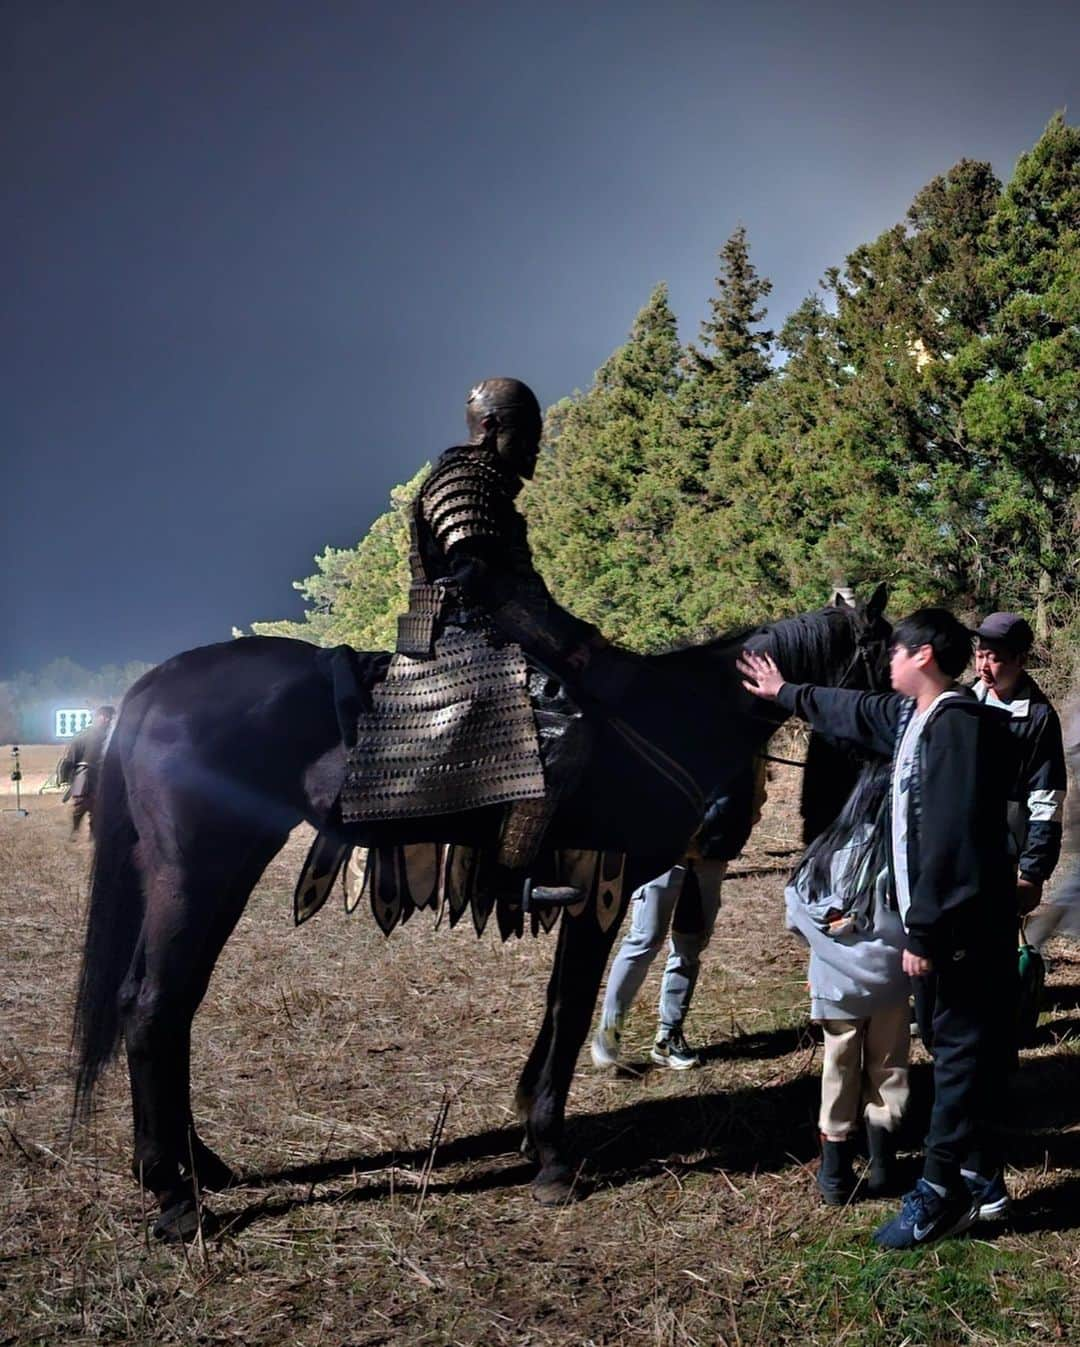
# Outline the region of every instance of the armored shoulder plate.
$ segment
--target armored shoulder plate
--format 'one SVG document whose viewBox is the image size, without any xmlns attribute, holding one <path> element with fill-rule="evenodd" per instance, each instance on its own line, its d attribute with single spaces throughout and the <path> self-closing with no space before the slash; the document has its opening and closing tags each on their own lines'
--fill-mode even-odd
<svg viewBox="0 0 1080 1347">
<path fill-rule="evenodd" d="M 463 540 L 477 538 L 493 538 L 506 539 L 516 514 L 513 504 L 513 491 L 504 471 L 488 454 L 480 455 L 465 451 L 449 453 L 438 463 L 421 488 L 420 508 L 438 546 L 446 551 Z"/>
</svg>

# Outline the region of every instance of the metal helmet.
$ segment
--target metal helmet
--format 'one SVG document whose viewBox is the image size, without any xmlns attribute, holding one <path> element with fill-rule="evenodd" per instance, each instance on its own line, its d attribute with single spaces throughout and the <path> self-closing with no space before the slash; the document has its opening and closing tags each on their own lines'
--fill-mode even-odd
<svg viewBox="0 0 1080 1347">
<path fill-rule="evenodd" d="M 535 468 L 542 428 L 542 413 L 538 401 L 530 388 L 521 381 L 510 378 L 494 378 L 480 381 L 469 392 L 466 403 L 466 420 L 471 444 L 493 443 L 498 454 L 522 477 L 531 478 Z"/>
</svg>

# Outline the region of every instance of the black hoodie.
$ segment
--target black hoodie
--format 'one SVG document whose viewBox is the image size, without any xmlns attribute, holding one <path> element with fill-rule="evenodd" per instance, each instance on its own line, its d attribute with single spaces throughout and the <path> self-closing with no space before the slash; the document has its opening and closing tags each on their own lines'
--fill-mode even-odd
<svg viewBox="0 0 1080 1347">
<path fill-rule="evenodd" d="M 1005 714 L 980 704 L 967 690 L 941 701 L 932 711 L 920 735 L 908 824 L 907 858 L 911 900 L 905 919 L 908 948 L 917 955 L 939 961 L 972 949 L 1000 947 L 1002 942 L 1016 940 L 1015 867 L 1009 856 L 1007 816 L 1009 796 L 1017 769 L 1015 748 Z M 808 721 L 814 729 L 894 758 L 915 705 L 913 700 L 896 694 L 878 694 L 785 683 L 777 696 L 780 706 Z M 894 898 L 891 818 L 886 820 L 890 842 L 890 878 Z"/>
</svg>

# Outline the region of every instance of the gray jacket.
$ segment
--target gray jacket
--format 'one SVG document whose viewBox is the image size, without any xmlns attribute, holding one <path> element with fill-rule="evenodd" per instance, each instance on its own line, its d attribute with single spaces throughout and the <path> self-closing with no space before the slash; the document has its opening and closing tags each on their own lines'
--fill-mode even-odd
<svg viewBox="0 0 1080 1347">
<path fill-rule="evenodd" d="M 888 878 L 885 869 L 878 874 L 863 903 L 855 905 L 861 916 L 854 930 L 845 935 L 831 935 L 825 927 L 823 916 L 830 907 L 850 909 L 853 905 L 846 901 L 847 886 L 858 879 L 851 874 L 855 841 L 837 850 L 831 863 L 832 895 L 809 894 L 805 873 L 785 889 L 786 926 L 810 946 L 809 976 L 812 1020 L 863 1019 L 907 999 L 910 987 L 900 961 L 907 938 L 898 913 L 887 904 Z"/>
</svg>

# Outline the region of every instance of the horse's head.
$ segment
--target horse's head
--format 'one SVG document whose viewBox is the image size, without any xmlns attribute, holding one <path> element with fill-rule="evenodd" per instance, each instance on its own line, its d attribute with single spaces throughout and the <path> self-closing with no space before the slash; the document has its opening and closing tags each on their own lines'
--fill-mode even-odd
<svg viewBox="0 0 1080 1347">
<path fill-rule="evenodd" d="M 867 602 L 851 602 L 839 594 L 825 608 L 764 625 L 738 639 L 739 648 L 767 651 L 773 656 L 785 678 L 791 681 L 858 690 L 887 690 L 891 627 L 883 615 L 887 595 L 885 585 L 879 585 Z"/>
<path fill-rule="evenodd" d="M 889 671 L 889 653 L 893 628 L 884 615 L 887 593 L 886 585 L 880 583 L 868 600 L 851 602 L 839 592 L 834 598 L 833 607 L 842 610 L 850 622 L 853 649 L 850 669 L 834 685 L 860 690 L 888 691 L 890 686 Z"/>
<path fill-rule="evenodd" d="M 867 602 L 852 601 L 837 593 L 830 608 L 846 623 L 850 652 L 844 665 L 833 669 L 834 676 L 826 680 L 834 686 L 855 690 L 880 692 L 889 690 L 889 654 L 893 627 L 883 616 L 887 593 L 885 584 L 879 584 Z M 801 790 L 800 810 L 803 820 L 803 840 L 810 843 L 833 823 L 864 764 L 864 758 L 849 746 L 838 743 L 818 733 L 813 733 L 808 746 Z"/>
</svg>

